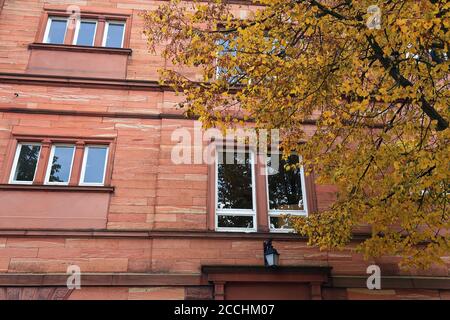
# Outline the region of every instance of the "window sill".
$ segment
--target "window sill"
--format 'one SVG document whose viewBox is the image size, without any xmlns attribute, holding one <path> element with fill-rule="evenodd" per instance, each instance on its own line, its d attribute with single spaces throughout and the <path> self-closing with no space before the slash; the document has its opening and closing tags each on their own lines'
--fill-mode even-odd
<svg viewBox="0 0 450 320">
<path fill-rule="evenodd" d="M 83 52 L 87 52 L 100 53 L 130 55 L 132 54 L 132 49 L 126 48 L 113 48 L 107 47 L 85 46 L 73 45 L 59 44 L 37 43 L 32 43 L 27 46 L 31 49 L 40 49 L 47 50 L 62 51 Z"/>
<path fill-rule="evenodd" d="M 296 234 L 295 230 L 293 229 L 274 229 L 272 228 L 268 230 L 270 231 L 268 232 L 273 233 L 285 233 L 283 234 L 291 233 Z"/>
<path fill-rule="evenodd" d="M 110 186 L 69 186 L 47 185 L 41 185 L 19 184 L 0 184 L 0 190 L 17 191 L 62 191 L 69 192 L 91 192 L 110 193 L 114 193 L 114 187 Z"/>
<path fill-rule="evenodd" d="M 217 232 L 222 232 L 239 233 L 247 234 L 251 233 L 255 233 L 258 231 L 255 229 L 250 229 L 236 228 L 232 228 L 216 227 L 215 230 Z"/>
</svg>

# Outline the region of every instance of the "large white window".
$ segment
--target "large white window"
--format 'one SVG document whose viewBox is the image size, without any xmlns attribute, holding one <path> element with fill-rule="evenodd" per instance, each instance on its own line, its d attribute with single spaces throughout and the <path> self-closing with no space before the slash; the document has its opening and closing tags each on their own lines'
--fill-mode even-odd
<svg viewBox="0 0 450 320">
<path fill-rule="evenodd" d="M 47 168 L 45 183 L 48 184 L 67 185 L 70 179 L 73 163 L 75 148 L 73 145 L 53 145 L 51 151 Z"/>
<path fill-rule="evenodd" d="M 68 21 L 67 18 L 59 17 L 50 17 L 48 20 L 47 25 L 44 36 L 44 43 L 55 44 L 64 44 L 67 29 L 67 25 Z"/>
<path fill-rule="evenodd" d="M 73 44 L 77 45 L 88 46 L 93 46 L 95 42 L 95 38 L 97 27 L 97 21 L 95 20 L 83 20 L 85 19 L 77 21 L 77 26 L 75 31 L 74 42 Z"/>
<path fill-rule="evenodd" d="M 101 44 L 105 47 L 118 48 L 123 48 L 124 38 L 125 26 L 125 22 L 119 21 L 107 21 L 106 24 L 104 33 L 103 44 Z"/>
<path fill-rule="evenodd" d="M 39 159 L 41 149 L 41 145 L 37 143 L 19 143 L 17 146 L 10 178 L 10 183 L 25 184 L 32 184 L 34 180 Z"/>
<path fill-rule="evenodd" d="M 108 147 L 101 145 L 88 145 L 85 149 L 82 167 L 81 172 L 80 185 L 85 185 L 100 186 L 104 185 L 106 169 L 108 154 Z"/>
<path fill-rule="evenodd" d="M 255 187 L 254 156 L 253 152 L 247 151 L 235 151 L 234 150 L 218 150 L 216 157 L 216 219 L 216 229 L 219 231 L 243 231 L 245 232 L 256 231 L 256 206 Z"/>
<path fill-rule="evenodd" d="M 305 192 L 305 180 L 303 166 L 298 166 L 300 158 L 296 155 L 291 155 L 288 159 L 284 160 L 280 156 L 275 158 L 268 157 L 267 164 L 267 187 L 269 218 L 269 224 L 271 231 L 288 231 L 292 230 L 287 218 L 282 216 L 305 216 L 308 214 L 307 209 L 307 200 Z M 274 158 L 278 161 L 273 161 Z"/>
</svg>

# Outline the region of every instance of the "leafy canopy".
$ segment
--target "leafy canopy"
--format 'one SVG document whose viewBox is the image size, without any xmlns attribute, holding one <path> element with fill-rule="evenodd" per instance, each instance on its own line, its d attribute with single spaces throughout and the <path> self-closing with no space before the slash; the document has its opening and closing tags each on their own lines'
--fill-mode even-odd
<svg viewBox="0 0 450 320">
<path fill-rule="evenodd" d="M 162 70 L 162 79 L 187 97 L 182 106 L 188 114 L 198 116 L 205 127 L 242 125 L 250 118 L 258 128 L 282 128 L 282 146 L 285 156 L 294 151 L 302 155 L 304 166 L 314 169 L 318 182 L 337 186 L 337 199 L 329 209 L 304 219 L 295 219 L 295 230 L 309 237 L 309 242 L 324 248 L 342 248 L 351 240 L 353 228 L 362 225 L 371 225 L 371 236 L 358 247 L 366 256 L 401 255 L 405 265 L 426 267 L 449 253 L 449 123 L 449 73 L 450 3 L 444 0 L 401 1 L 397 0 L 371 1 L 332 0 L 260 0 L 248 13 L 219 1 L 204 3 L 173 0 L 153 11 L 144 13 L 145 31 L 150 47 L 159 51 L 174 65 Z"/>
</svg>

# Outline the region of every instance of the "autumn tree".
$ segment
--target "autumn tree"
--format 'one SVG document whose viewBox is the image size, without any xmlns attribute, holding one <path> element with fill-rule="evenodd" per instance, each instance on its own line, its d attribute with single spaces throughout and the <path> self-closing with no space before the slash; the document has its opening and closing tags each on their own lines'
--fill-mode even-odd
<svg viewBox="0 0 450 320">
<path fill-rule="evenodd" d="M 371 225 L 371 235 L 358 247 L 366 256 L 401 255 L 406 265 L 427 266 L 449 253 L 449 115 L 449 73 L 450 3 L 444 0 L 401 1 L 397 0 L 370 1 L 332 0 L 259 0 L 253 9 L 244 14 L 231 5 L 219 1 L 197 2 L 175 0 L 162 5 L 158 9 L 144 13 L 145 31 L 151 49 L 162 48 L 162 54 L 176 67 L 162 70 L 162 80 L 171 85 L 187 99 L 181 106 L 188 115 L 196 115 L 205 127 L 228 127 L 252 120 L 257 128 L 282 128 L 282 150 L 286 156 L 294 151 L 302 155 L 303 166 L 313 169 L 319 183 L 331 183 L 338 188 L 336 201 L 329 210 L 295 220 L 295 230 L 309 237 L 309 242 L 322 248 L 342 248 L 350 241 L 354 226 Z M 181 71 L 193 67 L 202 76 L 194 79 Z M 309 135 L 304 128 L 312 122 L 316 129 Z"/>
</svg>

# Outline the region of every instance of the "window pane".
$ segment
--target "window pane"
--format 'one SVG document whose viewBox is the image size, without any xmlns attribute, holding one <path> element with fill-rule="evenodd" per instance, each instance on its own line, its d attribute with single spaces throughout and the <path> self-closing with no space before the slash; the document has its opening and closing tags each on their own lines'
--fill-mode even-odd
<svg viewBox="0 0 450 320">
<path fill-rule="evenodd" d="M 33 182 L 34 178 L 41 147 L 38 145 L 21 145 L 20 152 L 14 176 L 14 181 L 26 181 Z"/>
<path fill-rule="evenodd" d="M 52 166 L 50 172 L 49 178 L 49 182 L 68 182 L 70 178 L 70 175 L 74 150 L 74 146 L 54 146 L 54 153 L 52 161 Z"/>
<path fill-rule="evenodd" d="M 218 218 L 218 226 L 222 228 L 253 228 L 253 216 L 233 216 L 219 215 Z"/>
<path fill-rule="evenodd" d="M 119 24 L 109 23 L 108 28 L 106 41 L 105 46 L 108 47 L 122 48 L 122 44 L 124 29 L 124 24 Z"/>
<path fill-rule="evenodd" d="M 96 22 L 88 21 L 81 21 L 78 33 L 77 41 L 76 44 L 79 45 L 92 46 L 94 42 L 94 40 L 96 29 Z"/>
<path fill-rule="evenodd" d="M 289 224 L 289 220 L 287 218 L 277 217 L 270 217 L 270 228 L 273 229 L 290 229 L 292 228 L 290 222 Z"/>
<path fill-rule="evenodd" d="M 107 152 L 108 148 L 106 147 L 88 147 L 86 151 L 87 151 L 87 157 L 85 165 L 84 177 L 83 182 L 86 183 L 103 183 L 105 165 Z"/>
<path fill-rule="evenodd" d="M 273 173 L 275 168 L 271 168 L 270 157 L 268 161 L 268 172 L 269 206 L 270 210 L 304 210 L 304 204 L 301 180 L 301 172 L 298 167 L 294 169 L 286 170 L 284 165 L 292 165 L 299 162 L 299 158 L 295 155 L 291 155 L 287 161 L 279 158 L 278 173 Z"/>
<path fill-rule="evenodd" d="M 252 167 L 249 153 L 227 152 L 220 152 L 218 162 L 218 209 L 253 209 L 252 182 Z"/>
<path fill-rule="evenodd" d="M 50 27 L 47 38 L 47 43 L 58 44 L 63 44 L 64 42 L 65 35 L 66 31 L 67 21 L 65 20 L 54 20 L 52 19 L 50 23 Z"/>
<path fill-rule="evenodd" d="M 222 57 L 226 56 L 237 57 L 237 47 L 231 47 L 230 40 L 220 40 L 217 44 L 224 47 L 218 52 L 219 58 L 217 61 L 216 76 L 217 78 L 221 78 L 226 79 L 229 83 L 233 83 L 239 80 L 241 73 L 242 73 L 239 67 L 234 68 L 234 72 L 230 72 L 227 68 L 221 65 L 221 59 L 225 59 Z"/>
</svg>

